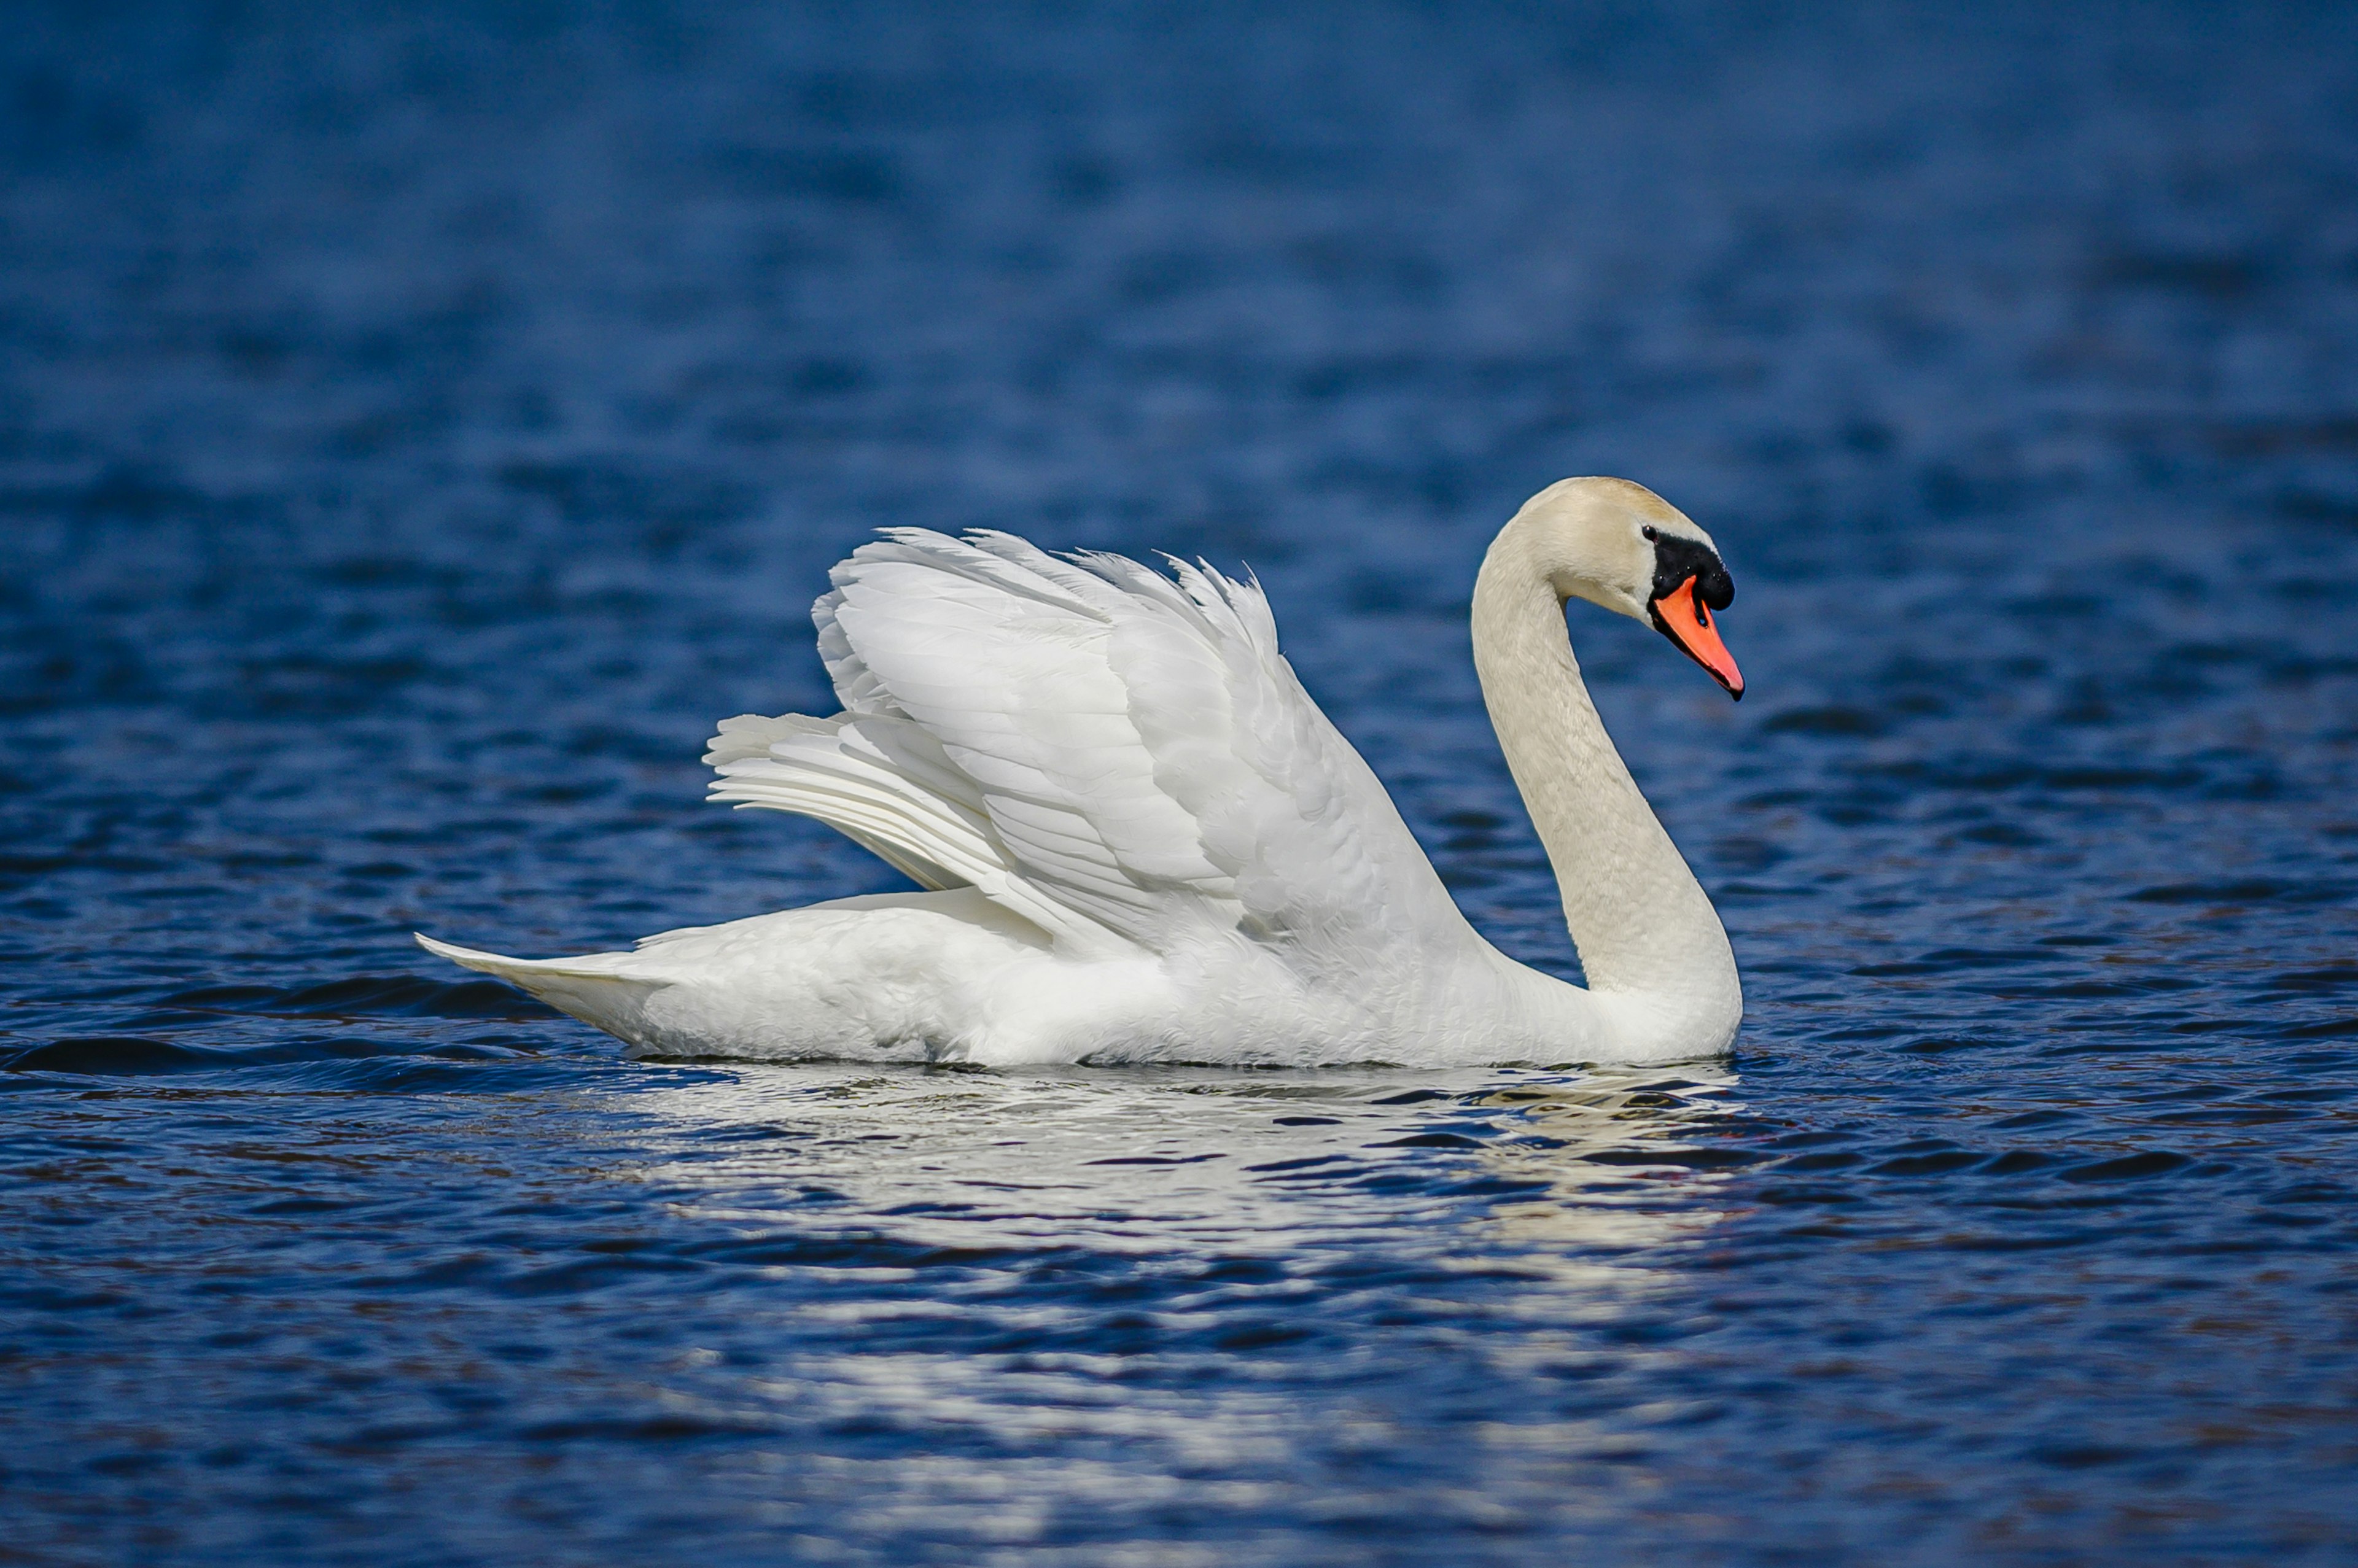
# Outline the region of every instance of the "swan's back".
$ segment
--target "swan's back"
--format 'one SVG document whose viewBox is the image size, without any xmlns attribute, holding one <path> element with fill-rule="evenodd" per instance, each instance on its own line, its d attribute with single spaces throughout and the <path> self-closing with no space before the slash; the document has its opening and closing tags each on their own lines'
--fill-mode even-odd
<svg viewBox="0 0 2358 1568">
<path fill-rule="evenodd" d="M 1279 649 L 1274 622 L 1260 587 L 1174 559 L 1170 577 L 1116 555 L 1055 557 L 1010 535 L 977 532 L 960 539 L 909 528 L 862 547 L 832 572 L 833 589 L 814 607 L 821 653 L 845 711 L 830 720 L 743 719 L 725 722 L 711 752 L 720 797 L 815 816 L 849 833 L 930 888 L 972 885 L 1076 954 L 1167 953 L 1239 940 L 1278 950 L 1309 980 L 1381 973 L 1384 963 L 1422 964 L 1472 935 L 1378 780 L 1303 689 Z"/>
</svg>

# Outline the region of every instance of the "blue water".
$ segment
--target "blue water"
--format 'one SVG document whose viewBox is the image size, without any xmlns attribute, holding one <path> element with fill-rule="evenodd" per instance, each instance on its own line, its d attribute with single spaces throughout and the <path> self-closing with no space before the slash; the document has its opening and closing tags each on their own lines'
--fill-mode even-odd
<svg viewBox="0 0 2358 1568">
<path fill-rule="evenodd" d="M 20 7 L 0 49 L 0 1562 L 154 1564 L 2331 1564 L 2358 1558 L 2358 27 L 2331 6 L 559 6 Z M 1734 1060 L 1664 1072 L 888 1071 L 624 1062 L 614 1042 L 416 952 L 408 932 L 546 954 L 896 883 L 815 826 L 701 805 L 700 741 L 723 714 L 827 709 L 806 611 L 828 564 L 879 524 L 1011 527 L 1045 544 L 1195 552 L 1260 571 L 1304 680 L 1378 768 L 1476 922 L 1520 957 L 1573 974 L 1550 881 L 1478 709 L 1463 624 L 1480 547 L 1529 492 L 1581 471 L 1639 478 L 1716 535 L 1739 586 L 1725 627 L 1752 687 L 1738 708 L 1647 630 L 1574 606 L 1574 636 L 1617 737 L 1727 920 L 1751 1009 Z"/>
</svg>

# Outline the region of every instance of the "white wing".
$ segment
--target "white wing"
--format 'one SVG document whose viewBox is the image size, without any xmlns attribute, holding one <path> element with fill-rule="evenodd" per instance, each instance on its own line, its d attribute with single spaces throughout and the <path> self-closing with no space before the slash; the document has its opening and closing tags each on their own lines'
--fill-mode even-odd
<svg viewBox="0 0 2358 1568">
<path fill-rule="evenodd" d="M 1306 968 L 1359 970 L 1386 948 L 1401 952 L 1465 924 L 1379 781 L 1310 698 L 1278 650 L 1274 622 L 1260 588 L 1174 560 L 1172 578 L 1109 554 L 1057 559 L 1009 535 L 892 530 L 834 568 L 835 589 L 814 607 L 821 653 L 846 711 L 835 719 L 730 719 L 713 744 L 719 797 L 799 812 L 831 823 L 929 887 L 970 883 L 1066 944 L 1166 952 L 1195 941 L 1237 937 L 1284 947 Z"/>
</svg>

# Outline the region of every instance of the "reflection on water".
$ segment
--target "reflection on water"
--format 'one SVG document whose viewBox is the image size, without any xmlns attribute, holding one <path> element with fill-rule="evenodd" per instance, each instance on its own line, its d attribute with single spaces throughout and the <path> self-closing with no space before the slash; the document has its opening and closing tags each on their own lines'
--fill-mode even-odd
<svg viewBox="0 0 2358 1568">
<path fill-rule="evenodd" d="M 1714 1140 L 1695 1136 L 1723 1130 L 1744 1108 L 1731 1098 L 1739 1082 L 1736 1073 L 1693 1063 L 1672 1074 L 1602 1069 L 1565 1083 L 1520 1085 L 1487 1092 L 1480 1103 L 1510 1107 L 1520 1123 L 1520 1135 L 1484 1143 L 1481 1157 L 1506 1181 L 1545 1184 L 1543 1192 L 1528 1199 L 1501 1199 L 1492 1216 L 1503 1238 L 1567 1267 L 1582 1253 L 1627 1254 L 1617 1262 L 1595 1267 L 1567 1280 L 1585 1292 L 1674 1266 L 1682 1246 L 1701 1242 L 1726 1215 L 1714 1204 L 1738 1200 L 1716 1191 L 1731 1174 L 1726 1164 L 1714 1158 Z"/>
<path fill-rule="evenodd" d="M 1209 1478 L 1237 1507 L 1290 1508 L 1325 1454 L 1399 1455 L 1430 1418 L 1410 1390 L 1434 1371 L 1393 1368 L 1350 1325 L 1419 1325 L 1457 1342 L 1438 1380 L 1475 1379 L 1461 1398 L 1462 1462 L 1482 1471 L 1626 1459 L 1634 1433 L 1691 1406 L 1670 1392 L 1682 1353 L 1660 1320 L 1693 1314 L 1681 1267 L 1720 1218 L 1705 1143 L 1736 1080 L 1731 1073 L 1316 1073 L 1073 1069 L 1008 1073 L 849 1067 L 755 1068 L 641 1097 L 674 1158 L 622 1178 L 650 1183 L 682 1220 L 729 1234 L 702 1252 L 818 1271 L 773 1308 L 778 1325 L 807 1341 L 790 1378 L 736 1382 L 708 1421 L 792 1407 L 806 1420 L 981 1444 L 982 1456 L 931 1454 L 917 1474 L 892 1481 L 895 1517 L 912 1528 L 942 1509 L 983 1509 L 986 1536 L 1031 1539 L 1044 1504 L 1009 1466 L 1009 1445 L 1109 1444 L 1121 1455 L 1057 1475 L 1058 1504 Z M 1382 1516 L 1435 1505 L 1501 1523 L 1517 1514 L 1444 1464 L 1412 1495 L 1358 1504 Z M 1569 1411 L 1477 1390 L 1487 1379 L 1567 1378 L 1609 1390 L 1599 1407 Z M 1333 1386 L 1315 1433 L 1281 1386 Z M 1511 1341 L 1464 1339 L 1485 1317 L 1518 1325 Z M 1390 1399 L 1352 1393 L 1363 1379 L 1396 1379 Z M 1651 1379 L 1659 1391 L 1630 1410 L 1625 1388 Z M 1262 1360 L 1261 1372 L 1237 1376 L 1239 1355 Z"/>
<path fill-rule="evenodd" d="M 742 1224 L 824 1195 L 856 1226 L 914 1247 L 1031 1246 L 1045 1241 L 1124 1254 L 1208 1246 L 1279 1255 L 1377 1228 L 1451 1254 L 1453 1213 L 1473 1197 L 1510 1243 L 1635 1253 L 1704 1230 L 1717 1216 L 1703 1206 L 1721 1173 L 1704 1166 L 1682 1132 L 1725 1116 L 1734 1074 L 1700 1068 L 1680 1076 L 1654 1069 L 1571 1075 L 1475 1069 L 1445 1074 L 1235 1072 L 1198 1069 L 995 1073 L 825 1066 L 740 1069 L 728 1077 L 643 1096 L 639 1105 L 669 1122 L 696 1152 L 646 1174 L 705 1191 L 697 1211 Z"/>
</svg>

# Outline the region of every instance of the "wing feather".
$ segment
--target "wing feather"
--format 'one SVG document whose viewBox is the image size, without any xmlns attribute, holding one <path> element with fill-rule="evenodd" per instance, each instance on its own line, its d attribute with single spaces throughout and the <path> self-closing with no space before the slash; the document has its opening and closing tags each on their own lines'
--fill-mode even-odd
<svg viewBox="0 0 2358 1568">
<path fill-rule="evenodd" d="M 1289 946 L 1307 963 L 1327 958 L 1345 971 L 1462 920 L 1374 774 L 1314 703 L 1280 652 L 1275 622 L 1260 585 L 1172 558 L 1167 575 L 1123 557 L 1088 552 L 1061 560 L 1011 535 L 892 529 L 838 565 L 814 611 L 821 654 L 845 710 L 838 718 L 725 720 L 712 750 L 720 798 L 804 812 L 832 823 L 930 887 L 970 883 L 1064 942 L 1165 950 L 1191 942 L 1243 938 Z"/>
</svg>

